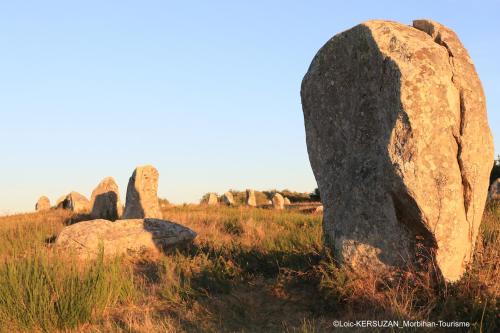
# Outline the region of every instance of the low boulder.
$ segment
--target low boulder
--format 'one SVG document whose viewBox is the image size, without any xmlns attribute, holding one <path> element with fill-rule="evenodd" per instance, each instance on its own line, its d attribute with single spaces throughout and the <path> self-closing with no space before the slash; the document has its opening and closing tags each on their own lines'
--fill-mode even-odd
<svg viewBox="0 0 500 333">
<path fill-rule="evenodd" d="M 50 200 L 45 196 L 41 196 L 38 200 L 35 206 L 35 210 L 38 211 L 46 211 L 50 209 Z"/>
<path fill-rule="evenodd" d="M 284 204 L 286 205 L 290 205 L 291 203 L 288 197 L 284 197 Z"/>
<path fill-rule="evenodd" d="M 139 253 L 146 251 L 161 251 L 191 242 L 198 235 L 193 231 L 186 227 L 176 223 L 164 220 L 147 218 L 145 219 L 137 219 L 121 220 L 114 222 L 102 219 L 80 222 L 64 228 L 57 238 L 55 244 L 57 248 L 74 254 L 81 259 L 91 259 L 96 257 L 102 245 L 105 257 L 116 255 Z"/>
</svg>

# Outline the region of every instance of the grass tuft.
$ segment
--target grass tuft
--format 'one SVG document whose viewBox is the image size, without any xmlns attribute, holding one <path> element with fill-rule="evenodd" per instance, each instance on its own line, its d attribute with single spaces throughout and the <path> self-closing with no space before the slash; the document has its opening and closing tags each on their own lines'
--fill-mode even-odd
<svg viewBox="0 0 500 333">
<path fill-rule="evenodd" d="M 81 324 L 103 315 L 107 308 L 132 297 L 134 292 L 133 278 L 130 272 L 117 260 L 105 263 L 101 254 L 96 261 L 83 268 L 75 261 L 62 260 L 39 254 L 34 254 L 34 256 L 5 261 L 0 267 L 0 326 L 13 325 L 20 329 L 26 330 L 37 329 L 48 332 L 56 329 L 74 328 Z"/>
</svg>

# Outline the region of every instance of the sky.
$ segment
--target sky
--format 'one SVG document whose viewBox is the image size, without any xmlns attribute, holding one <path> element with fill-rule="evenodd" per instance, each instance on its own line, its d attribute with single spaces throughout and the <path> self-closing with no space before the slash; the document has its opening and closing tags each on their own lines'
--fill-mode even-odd
<svg viewBox="0 0 500 333">
<path fill-rule="evenodd" d="M 500 152 L 500 68 L 497 61 L 500 51 L 498 17 L 500 1 L 215 1 L 122 1 L 0 1 L 0 214 L 32 210 L 39 196 L 46 195 L 53 201 L 74 189 L 89 197 L 93 188 L 106 176 L 113 176 L 119 184 L 123 202 L 128 179 L 137 165 L 152 164 L 160 171 L 159 196 L 176 203 L 197 202 L 206 191 L 222 193 L 228 189 L 290 189 L 300 191 L 311 191 L 317 186 L 307 156 L 303 118 L 300 100 L 300 83 L 315 53 L 333 35 L 369 19 L 386 19 L 408 24 L 419 18 L 431 18 L 455 30 L 470 53 L 483 84 L 487 100 L 490 127 L 495 137 L 495 156 Z"/>
</svg>

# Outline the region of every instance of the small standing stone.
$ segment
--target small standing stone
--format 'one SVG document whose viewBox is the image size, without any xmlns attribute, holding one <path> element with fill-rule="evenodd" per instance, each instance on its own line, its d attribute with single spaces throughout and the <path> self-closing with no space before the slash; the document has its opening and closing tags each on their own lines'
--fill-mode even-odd
<svg viewBox="0 0 500 333">
<path fill-rule="evenodd" d="M 207 200 L 207 204 L 212 206 L 213 205 L 217 205 L 218 203 L 218 198 L 216 194 L 214 193 L 209 193 L 208 199 Z"/>
<path fill-rule="evenodd" d="M 91 214 L 92 219 L 105 219 L 113 221 L 119 218 L 122 213 L 123 208 L 120 199 L 118 186 L 113 177 L 107 177 L 101 181 L 91 194 Z"/>
<path fill-rule="evenodd" d="M 223 203 L 229 206 L 234 206 L 235 203 L 234 200 L 233 194 L 229 191 L 226 191 L 222 197 L 222 201 L 225 202 Z"/>
<path fill-rule="evenodd" d="M 280 193 L 276 193 L 273 197 L 272 200 L 273 208 L 279 210 L 283 210 L 285 205 L 284 199 L 282 195 Z"/>
<path fill-rule="evenodd" d="M 246 192 L 246 201 L 247 205 L 251 207 L 255 207 L 257 206 L 255 192 L 253 189 L 247 189 Z"/>
<path fill-rule="evenodd" d="M 50 209 L 50 200 L 45 196 L 41 196 L 38 200 L 35 207 L 36 211 L 45 211 Z"/>
</svg>

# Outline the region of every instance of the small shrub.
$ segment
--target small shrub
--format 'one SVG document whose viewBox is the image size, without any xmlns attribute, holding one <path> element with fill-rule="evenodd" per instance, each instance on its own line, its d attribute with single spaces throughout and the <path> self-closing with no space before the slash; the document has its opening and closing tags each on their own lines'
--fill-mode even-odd
<svg viewBox="0 0 500 333">
<path fill-rule="evenodd" d="M 162 286 L 160 290 L 160 295 L 169 302 L 177 304 L 196 297 L 198 292 L 191 287 L 191 283 L 193 260 L 184 256 L 177 252 L 173 255 L 165 258 L 159 263 L 159 273 Z"/>
<path fill-rule="evenodd" d="M 238 218 L 234 217 L 232 217 L 225 220 L 224 219 L 223 225 L 223 229 L 226 233 L 237 236 L 241 236 L 244 232 L 243 226 L 241 222 Z"/>
<path fill-rule="evenodd" d="M 193 288 L 203 294 L 217 293 L 228 294 L 231 290 L 231 280 L 237 276 L 237 271 L 233 265 L 222 257 L 220 256 L 208 264 L 207 266 L 203 267 L 201 271 L 193 276 L 192 283 Z"/>
</svg>

